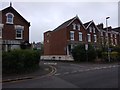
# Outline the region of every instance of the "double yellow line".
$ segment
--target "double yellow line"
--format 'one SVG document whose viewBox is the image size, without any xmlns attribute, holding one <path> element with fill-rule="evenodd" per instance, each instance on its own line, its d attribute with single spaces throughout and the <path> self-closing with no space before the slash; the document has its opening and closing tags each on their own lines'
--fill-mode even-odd
<svg viewBox="0 0 120 90">
<path fill-rule="evenodd" d="M 53 70 L 51 72 L 43 76 L 37 78 L 33 76 L 21 78 L 16 78 L 15 80 L 9 79 L 11 80 L 5 80 L 0 82 L 0 83 L 4 83 L 3 84 L 7 82 L 10 83 L 18 82 L 23 81 L 34 79 L 38 79 L 43 77 L 50 76 L 54 75 L 57 71 L 57 70 L 54 66 L 50 66 L 50 68 Z"/>
<path fill-rule="evenodd" d="M 57 71 L 57 70 L 54 66 L 50 66 L 52 69 L 52 71 L 48 74 L 45 76 L 50 76 L 54 75 Z"/>
</svg>

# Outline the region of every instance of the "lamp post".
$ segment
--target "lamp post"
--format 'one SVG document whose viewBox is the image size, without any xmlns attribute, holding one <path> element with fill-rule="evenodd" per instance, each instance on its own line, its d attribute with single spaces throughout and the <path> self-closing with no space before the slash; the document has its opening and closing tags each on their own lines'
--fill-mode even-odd
<svg viewBox="0 0 120 90">
<path fill-rule="evenodd" d="M 106 23 L 107 35 L 107 43 L 108 55 L 108 59 L 110 63 L 110 56 L 109 45 L 109 41 L 108 28 L 108 24 L 107 20 L 111 17 L 106 17 Z"/>
</svg>

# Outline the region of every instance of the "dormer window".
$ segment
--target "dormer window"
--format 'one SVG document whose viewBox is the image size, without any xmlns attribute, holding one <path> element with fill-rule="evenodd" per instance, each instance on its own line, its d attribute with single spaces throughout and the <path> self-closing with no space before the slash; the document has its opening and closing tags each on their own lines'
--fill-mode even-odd
<svg viewBox="0 0 120 90">
<path fill-rule="evenodd" d="M 93 33 L 96 33 L 95 30 L 94 26 L 93 29 Z"/>
<path fill-rule="evenodd" d="M 80 30 L 80 26 L 81 25 L 77 24 L 77 29 Z"/>
<path fill-rule="evenodd" d="M 92 32 L 92 27 L 89 27 L 89 32 Z"/>
<path fill-rule="evenodd" d="M 71 24 L 73 25 L 73 30 L 76 30 L 76 24 L 75 23 Z"/>
<path fill-rule="evenodd" d="M 6 23 L 11 24 L 13 24 L 13 20 L 14 16 L 12 13 L 7 13 L 6 16 Z"/>
</svg>

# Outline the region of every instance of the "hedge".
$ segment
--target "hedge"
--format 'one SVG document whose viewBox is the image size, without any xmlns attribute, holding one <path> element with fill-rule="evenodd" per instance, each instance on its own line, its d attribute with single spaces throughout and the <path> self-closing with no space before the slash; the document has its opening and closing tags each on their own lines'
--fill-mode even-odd
<svg viewBox="0 0 120 90">
<path fill-rule="evenodd" d="M 85 61 L 83 62 L 88 61 L 94 61 L 96 59 L 96 55 L 97 55 L 95 50 L 93 46 L 89 44 L 88 46 L 88 50 L 86 52 L 85 48 L 85 44 L 80 44 L 76 46 L 75 46 L 72 51 L 72 55 L 75 61 Z"/>
<path fill-rule="evenodd" d="M 119 54 L 120 56 L 120 53 L 119 53 L 115 51 L 111 52 L 110 53 L 110 57 L 111 61 L 118 61 L 120 58 Z M 102 58 L 104 61 L 108 61 L 108 52 L 102 52 Z"/>
<path fill-rule="evenodd" d="M 2 55 L 2 66 L 3 74 L 14 73 L 19 74 L 17 73 L 21 73 L 28 72 L 34 70 L 39 67 L 40 53 L 38 51 L 28 50 L 12 50 L 14 51 L 7 52 L 3 52 Z"/>
</svg>

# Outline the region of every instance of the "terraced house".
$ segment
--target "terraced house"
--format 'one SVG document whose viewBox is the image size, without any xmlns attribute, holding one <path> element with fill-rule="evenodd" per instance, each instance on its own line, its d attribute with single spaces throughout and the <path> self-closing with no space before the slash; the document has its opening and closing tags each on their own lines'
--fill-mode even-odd
<svg viewBox="0 0 120 90">
<path fill-rule="evenodd" d="M 120 36 L 119 32 L 118 32 L 111 28 L 109 28 L 109 32 L 106 31 L 106 28 L 103 28 L 103 24 L 95 25 L 94 21 L 93 20 L 84 24 L 81 21 L 78 16 L 75 16 L 75 17 L 65 22 L 52 31 L 48 31 L 44 33 L 44 56 L 41 57 L 41 59 L 62 60 L 73 60 L 71 53 L 72 48 L 78 44 L 81 43 L 88 44 L 88 43 L 92 44 L 95 48 L 99 48 L 100 46 L 105 44 L 106 42 L 106 38 L 108 38 L 104 35 L 103 34 L 108 32 L 109 40 L 112 40 L 108 42 L 112 44 L 110 45 L 119 45 L 119 36 Z"/>
<path fill-rule="evenodd" d="M 0 17 L 1 15 L 0 22 L 0 37 L 2 40 L 2 47 L 3 51 L 7 51 L 13 49 L 20 48 L 20 45 L 21 43 L 26 41 L 29 42 L 29 31 L 30 23 L 24 18 L 13 8 L 11 3 L 10 2 L 10 6 L 0 11 Z"/>
</svg>

